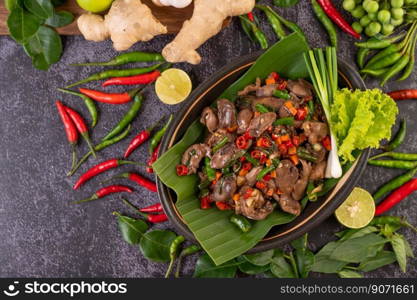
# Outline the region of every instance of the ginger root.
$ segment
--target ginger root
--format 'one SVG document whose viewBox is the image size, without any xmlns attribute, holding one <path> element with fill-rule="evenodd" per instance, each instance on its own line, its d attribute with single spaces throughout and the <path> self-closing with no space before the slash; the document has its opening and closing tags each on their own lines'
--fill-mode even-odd
<svg viewBox="0 0 417 300">
<path fill-rule="evenodd" d="M 158 34 L 167 34 L 167 28 L 160 23 L 152 14 L 151 10 L 139 0 L 115 0 L 109 12 L 104 18 L 98 15 L 90 14 L 82 15 L 78 20 L 78 26 L 82 34 L 87 40 L 98 41 L 102 41 L 110 37 L 116 50 L 121 51 L 129 49 L 132 45 L 139 41 L 148 41 Z"/>
<path fill-rule="evenodd" d="M 190 20 L 185 21 L 181 30 L 172 42 L 165 46 L 162 53 L 166 60 L 173 63 L 186 61 L 192 64 L 197 64 L 201 62 L 201 57 L 196 51 L 203 43 L 221 31 L 223 21 L 228 17 L 241 15 L 252 11 L 255 5 L 255 0 L 195 0 L 193 16 Z"/>
</svg>

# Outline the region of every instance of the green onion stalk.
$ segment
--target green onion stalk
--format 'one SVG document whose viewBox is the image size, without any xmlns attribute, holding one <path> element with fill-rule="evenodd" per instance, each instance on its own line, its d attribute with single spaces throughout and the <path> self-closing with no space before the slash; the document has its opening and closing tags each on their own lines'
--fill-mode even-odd
<svg viewBox="0 0 417 300">
<path fill-rule="evenodd" d="M 341 177 L 343 172 L 339 158 L 336 140 L 331 124 L 331 116 L 330 111 L 334 96 L 338 88 L 337 56 L 335 47 L 328 47 L 324 50 L 320 49 L 311 50 L 304 54 L 305 61 L 316 93 L 321 103 L 327 119 L 329 123 L 331 142 L 331 150 L 328 157 L 327 167 L 325 174 L 326 178 L 337 178 Z"/>
</svg>

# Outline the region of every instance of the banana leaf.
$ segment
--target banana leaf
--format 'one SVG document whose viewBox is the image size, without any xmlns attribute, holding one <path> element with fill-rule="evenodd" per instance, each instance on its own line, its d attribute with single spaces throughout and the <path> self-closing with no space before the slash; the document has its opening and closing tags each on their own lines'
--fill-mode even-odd
<svg viewBox="0 0 417 300">
<path fill-rule="evenodd" d="M 253 227 L 249 232 L 244 233 L 228 220 L 233 212 L 229 211 L 221 211 L 216 208 L 205 210 L 200 210 L 200 202 L 198 198 L 198 179 L 196 175 L 182 177 L 176 176 L 176 165 L 180 163 L 182 155 L 189 146 L 200 141 L 204 132 L 204 127 L 196 120 L 188 129 L 182 139 L 159 158 L 153 165 L 156 174 L 163 183 L 177 193 L 176 207 L 188 226 L 204 249 L 216 264 L 219 265 L 241 255 L 252 248 L 265 237 L 272 227 L 291 222 L 295 216 L 276 210 L 264 220 L 258 221 L 253 221 Z M 303 52 L 308 50 L 308 46 L 300 36 L 295 33 L 285 38 L 274 45 L 260 57 L 254 65 L 238 80 L 221 95 L 230 99 L 234 99 L 238 91 L 255 81 L 256 77 L 264 78 L 274 70 L 282 76 L 288 78 L 305 78 L 308 74 L 303 57 Z"/>
</svg>

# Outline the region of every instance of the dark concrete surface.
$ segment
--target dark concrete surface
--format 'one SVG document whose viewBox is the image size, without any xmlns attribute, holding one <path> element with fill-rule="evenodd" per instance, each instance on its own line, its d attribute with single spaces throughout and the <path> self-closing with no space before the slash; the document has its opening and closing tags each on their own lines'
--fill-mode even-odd
<svg viewBox="0 0 417 300">
<path fill-rule="evenodd" d="M 70 149 L 64 136 L 62 125 L 53 102 L 58 99 L 82 112 L 88 118 L 85 108 L 78 98 L 60 94 L 55 90 L 101 69 L 90 67 L 80 68 L 68 67 L 70 63 L 89 61 L 106 60 L 116 55 L 110 42 L 96 43 L 87 42 L 81 37 L 64 37 L 65 50 L 62 60 L 47 72 L 35 70 L 21 48 L 10 37 L 0 37 L 0 270 L 0 277 L 162 277 L 167 265 L 146 261 L 136 248 L 123 242 L 119 234 L 112 212 L 116 210 L 128 212 L 115 197 L 80 206 L 68 204 L 74 200 L 83 198 L 93 193 L 101 180 L 120 171 L 112 171 L 93 180 L 75 193 L 71 188 L 77 176 L 69 178 L 64 175 L 70 166 Z M 204 59 L 198 66 L 178 65 L 190 74 L 195 86 L 211 76 L 216 70 L 235 58 L 256 50 L 242 33 L 236 21 L 229 27 L 203 45 L 199 51 Z M 311 44 L 315 46 L 326 46 L 326 35 L 312 14 L 308 1 L 302 1 L 294 8 L 280 10 L 285 16 L 299 24 L 305 31 Z M 134 132 L 138 132 L 158 119 L 161 115 L 178 111 L 182 105 L 168 107 L 159 102 L 151 87 L 146 92 L 146 100 L 140 115 L 134 123 Z M 101 119 L 93 133 L 93 138 L 96 142 L 117 122 L 128 106 L 100 105 Z M 414 135 L 417 125 L 417 105 L 412 101 L 406 101 L 399 104 L 402 116 L 407 118 L 410 130 L 405 143 L 399 150 L 417 153 L 417 142 Z M 369 167 L 361 178 L 360 185 L 372 192 L 381 184 L 400 172 Z M 332 217 L 310 234 L 312 246 L 316 249 L 333 238 L 332 234 L 341 228 Z M 413 258 L 409 263 L 407 274 L 403 274 L 395 264 L 365 275 L 369 277 L 417 277 L 417 263 Z M 406 216 L 413 223 L 417 223 L 417 196 L 413 195 L 394 209 L 392 215 Z M 133 186 L 137 191 L 128 197 L 139 206 L 158 202 L 157 195 Z M 354 48 L 352 39 L 341 33 L 339 57 L 353 63 Z M 137 44 L 133 50 L 160 51 L 173 36 L 156 37 L 152 42 Z M 100 160 L 121 156 L 130 138 L 100 153 Z M 387 85 L 386 90 L 409 87 L 417 88 L 415 71 L 407 81 Z M 146 146 L 134 153 L 132 158 L 139 161 L 146 161 Z M 186 260 L 184 275 L 191 275 L 196 257 Z M 403 233 L 411 242 L 413 249 L 417 251 L 417 237 L 405 229 Z M 83 142 L 77 151 L 81 154 L 88 150 Z M 90 160 L 81 170 L 86 170 L 94 164 L 95 160 Z M 265 26 L 269 39 L 273 37 L 271 31 Z M 171 228 L 168 224 L 156 226 L 156 228 Z M 91 83 L 88 87 L 99 88 L 98 83 Z M 367 81 L 369 87 L 376 86 L 375 82 Z M 122 167 L 125 171 L 136 169 L 131 167 Z"/>
</svg>

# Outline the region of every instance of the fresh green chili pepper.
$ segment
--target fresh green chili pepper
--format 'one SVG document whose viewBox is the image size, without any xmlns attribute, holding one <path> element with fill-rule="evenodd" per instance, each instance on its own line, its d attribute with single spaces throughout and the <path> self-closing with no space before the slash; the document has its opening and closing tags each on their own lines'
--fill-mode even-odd
<svg viewBox="0 0 417 300">
<path fill-rule="evenodd" d="M 299 33 L 302 38 L 307 42 L 307 39 L 302 29 L 296 24 L 290 21 L 289 21 L 282 17 L 274 11 L 271 7 L 264 5 L 257 5 L 255 6 L 259 9 L 262 9 L 263 11 L 267 10 L 278 19 L 283 24 L 289 29 L 290 29 L 295 32 Z"/>
<path fill-rule="evenodd" d="M 300 147 L 297 150 L 297 154 L 299 157 L 299 158 L 315 163 L 317 161 L 317 157 L 313 156 L 312 154 L 305 150 Z"/>
<path fill-rule="evenodd" d="M 372 64 L 366 67 L 368 69 L 374 69 L 374 70 L 383 68 L 391 66 L 400 60 L 403 56 L 401 52 L 394 52 L 384 57 Z"/>
<path fill-rule="evenodd" d="M 387 81 L 396 75 L 404 69 L 408 64 L 410 60 L 410 58 L 409 54 L 406 53 L 382 76 L 382 80 L 380 84 L 382 86 L 384 86 Z"/>
<path fill-rule="evenodd" d="M 171 272 L 178 254 L 178 250 L 180 246 L 185 240 L 184 236 L 180 235 L 181 236 L 176 237 L 171 244 L 169 249 L 170 261 L 169 266 L 166 272 L 165 277 L 166 278 L 168 278 Z"/>
<path fill-rule="evenodd" d="M 286 125 L 290 125 L 290 126 L 294 124 L 294 117 L 284 117 L 286 118 L 281 118 L 275 121 L 274 120 L 273 126 Z"/>
<path fill-rule="evenodd" d="M 389 69 L 390 68 L 383 68 L 381 69 L 376 70 L 372 69 L 364 69 L 360 71 L 361 74 L 365 74 L 370 75 L 374 77 L 379 77 L 384 75 Z"/>
<path fill-rule="evenodd" d="M 135 62 L 148 62 L 165 61 L 164 57 L 161 54 L 157 53 L 134 52 L 133 52 L 128 53 L 122 54 L 117 56 L 111 60 L 106 62 L 97 62 L 85 63 L 71 64 L 71 66 L 117 66 Z"/>
<path fill-rule="evenodd" d="M 274 96 L 275 97 L 286 100 L 289 100 L 291 97 L 287 91 L 281 90 L 275 90 L 273 94 Z"/>
<path fill-rule="evenodd" d="M 312 0 L 312 4 L 313 10 L 317 18 L 321 23 L 326 30 L 327 32 L 332 46 L 337 48 L 338 41 L 337 32 L 335 27 L 332 22 L 327 16 L 326 14 L 316 0 Z"/>
<path fill-rule="evenodd" d="M 209 181 L 212 181 L 216 179 L 216 171 L 211 166 L 211 159 L 207 157 L 206 156 L 204 162 L 205 164 L 204 169 L 206 174 Z"/>
<path fill-rule="evenodd" d="M 374 194 L 373 197 L 376 203 L 378 204 L 380 198 L 386 194 L 401 186 L 407 182 L 412 179 L 417 172 L 417 168 L 415 168 L 408 171 L 408 172 L 393 179 L 379 188 Z"/>
<path fill-rule="evenodd" d="M 385 58 L 387 56 L 400 51 L 402 47 L 400 44 L 394 44 L 390 46 L 379 52 L 370 59 L 365 66 L 365 69 L 370 69 L 368 68 L 376 69 L 371 66 L 381 59 Z"/>
<path fill-rule="evenodd" d="M 134 99 L 134 101 L 130 109 L 129 110 L 121 120 L 102 140 L 103 141 L 108 140 L 112 138 L 117 135 L 132 122 L 137 115 L 142 105 L 143 99 L 143 95 L 141 94 L 137 94 Z"/>
<path fill-rule="evenodd" d="M 246 21 L 241 18 L 238 20 L 240 20 L 241 26 L 246 35 L 247 35 L 252 42 L 255 42 L 255 38 L 253 32 L 252 33 L 252 28 Z"/>
<path fill-rule="evenodd" d="M 239 16 L 239 18 L 245 22 L 249 25 L 250 25 L 252 33 L 253 33 L 255 38 L 260 45 L 262 49 L 266 49 L 269 47 L 267 39 L 265 35 L 262 31 L 262 30 L 258 28 L 258 27 L 255 23 L 250 21 L 247 17 L 248 16 Z"/>
<path fill-rule="evenodd" d="M 214 146 L 212 150 L 213 153 L 217 152 L 219 150 L 226 145 L 229 141 L 228 137 L 226 136 Z"/>
<path fill-rule="evenodd" d="M 414 169 L 417 165 L 417 161 L 413 161 L 393 160 L 368 160 L 368 164 L 375 166 L 390 168 L 407 169 Z"/>
<path fill-rule="evenodd" d="M 359 49 L 357 53 L 357 61 L 358 67 L 362 69 L 364 67 L 365 61 L 365 60 L 367 56 L 370 52 L 371 50 L 367 48 L 359 48 Z"/>
<path fill-rule="evenodd" d="M 246 233 L 250 231 L 252 227 L 252 226 L 249 220 L 246 218 L 240 215 L 232 215 L 230 218 L 230 222 L 236 225 L 242 232 Z"/>
<path fill-rule="evenodd" d="M 253 158 L 253 156 L 252 158 L 250 154 L 246 153 L 244 156 L 248 162 L 250 162 L 253 166 L 257 166 L 259 165 L 259 161 Z"/>
<path fill-rule="evenodd" d="M 415 49 L 411 52 L 413 53 L 408 64 L 404 70 L 403 73 L 400 78 L 397 79 L 397 81 L 402 81 L 406 79 L 410 76 L 414 69 L 415 63 Z"/>
<path fill-rule="evenodd" d="M 417 161 L 417 153 L 408 153 L 390 152 L 385 152 L 378 155 L 371 157 L 370 160 L 372 160 L 383 157 L 389 157 L 398 160 Z"/>
<path fill-rule="evenodd" d="M 384 39 L 382 39 L 372 38 L 365 42 L 356 42 L 355 45 L 360 48 L 375 49 L 383 49 L 388 47 L 401 39 L 405 36 L 405 32 L 396 36 L 390 38 Z"/>
<path fill-rule="evenodd" d="M 91 126 L 93 129 L 96 125 L 98 121 L 98 113 L 96 105 L 94 101 L 88 97 L 78 92 L 73 91 L 64 89 L 58 88 L 58 90 L 64 93 L 65 93 L 77 96 L 84 100 L 84 102 L 90 114 L 92 121 Z"/>
<path fill-rule="evenodd" d="M 403 118 L 401 121 L 399 130 L 395 136 L 388 144 L 381 147 L 384 151 L 389 151 L 389 152 L 394 150 L 398 147 L 404 142 L 406 135 L 407 128 L 407 124 L 406 119 Z"/>
<path fill-rule="evenodd" d="M 171 114 L 167 122 L 160 130 L 155 133 L 151 140 L 149 144 L 149 152 L 151 155 L 159 144 L 161 140 L 166 132 L 172 121 L 173 117 L 173 115 Z"/>
<path fill-rule="evenodd" d="M 417 232 L 417 228 L 413 226 L 413 225 L 409 223 L 403 218 L 395 216 L 379 216 L 374 218 L 373 219 L 369 225 L 372 226 L 383 226 L 387 224 L 396 226 L 405 227 L 409 228 L 416 232 Z"/>
<path fill-rule="evenodd" d="M 202 250 L 200 246 L 196 245 L 192 245 L 182 250 L 179 256 L 175 276 L 177 279 L 179 276 L 181 265 L 182 259 L 187 256 L 192 255 Z"/>
<path fill-rule="evenodd" d="M 261 113 L 267 113 L 271 111 L 264 105 L 258 103 L 258 104 L 255 105 L 256 110 Z"/>
<path fill-rule="evenodd" d="M 275 33 L 279 39 L 283 39 L 286 35 L 285 29 L 283 27 L 281 22 L 270 10 L 265 7 L 257 5 L 256 7 L 263 11 L 265 14 L 269 22 Z"/>
<path fill-rule="evenodd" d="M 117 143 L 127 137 L 130 132 L 131 128 L 131 125 L 129 125 L 124 132 L 117 136 L 109 140 L 104 141 L 95 146 L 94 147 L 95 152 L 98 152 L 108 147 Z M 67 175 L 67 176 L 71 176 L 75 174 L 75 173 L 84 162 L 92 155 L 92 151 L 89 151 L 79 160 L 77 164 Z"/>
<path fill-rule="evenodd" d="M 82 80 L 67 86 L 66 88 L 70 88 L 81 84 L 87 83 L 92 81 L 101 80 L 114 77 L 124 77 L 138 75 L 148 73 L 157 69 L 163 65 L 161 64 L 156 64 L 154 65 L 149 67 L 119 70 L 109 70 L 94 74 Z"/>
</svg>

